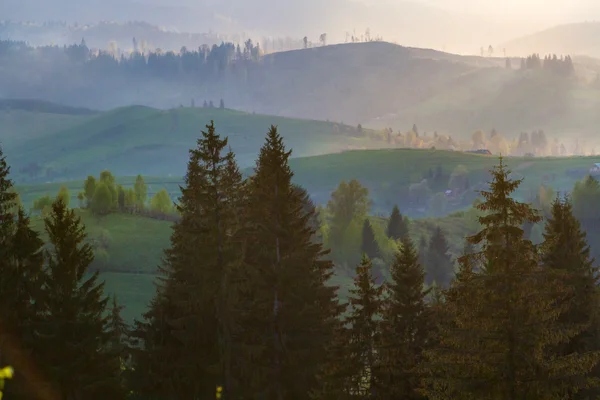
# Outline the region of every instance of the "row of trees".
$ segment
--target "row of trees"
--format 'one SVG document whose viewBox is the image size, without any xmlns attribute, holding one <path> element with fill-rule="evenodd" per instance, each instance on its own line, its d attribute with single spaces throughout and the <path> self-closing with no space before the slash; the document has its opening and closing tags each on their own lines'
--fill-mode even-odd
<svg viewBox="0 0 600 400">
<path fill-rule="evenodd" d="M 599 324 L 592 311 L 598 306 L 597 289 L 587 247 L 567 201 L 556 200 L 543 247 L 536 247 L 523 237 L 522 223 L 540 219 L 529 205 L 516 202 L 509 196 L 521 182 L 510 180 L 503 164 L 493 171 L 494 179 L 480 206 L 482 230 L 470 238 L 460 263 L 460 272 L 448 290 L 433 289 L 434 297 L 424 290 L 424 272 L 412 242 L 406 236 L 391 268 L 391 279 L 382 288 L 374 281 L 370 259 L 365 254 L 358 269 L 347 312 L 335 297 L 336 288 L 326 285 L 333 265 L 324 258 L 316 213 L 302 190 L 292 185 L 287 151 L 273 126 L 259 155 L 254 176 L 243 182 L 232 153 L 220 155 L 226 144 L 210 126 L 192 153 L 181 201 L 182 220 L 175 225 L 165 268 L 165 278 L 143 323 L 138 323 L 135 336 L 146 343 L 137 353 L 135 388 L 149 396 L 209 397 L 220 384 L 227 398 L 394 398 L 399 395 L 411 398 L 557 398 L 589 388 L 599 357 L 595 342 L 583 342 L 579 335 L 593 335 Z"/>
<path fill-rule="evenodd" d="M 398 398 L 562 398 L 591 388 L 600 357 L 596 341 L 581 338 L 596 337 L 598 297 L 595 275 L 584 238 L 568 201 L 556 200 L 542 246 L 536 247 L 523 236 L 522 223 L 540 221 L 532 207 L 509 197 L 521 182 L 510 180 L 502 162 L 494 171 L 490 190 L 483 192 L 481 231 L 468 238 L 458 274 L 447 290 L 425 290 L 425 275 L 417 250 L 406 235 L 391 267 L 391 277 L 383 286 L 376 282 L 370 257 L 363 254 L 348 304 L 340 304 L 329 281 L 333 265 L 326 260 L 316 213 L 302 190 L 292 185 L 287 152 L 274 126 L 260 152 L 254 176 L 243 181 L 232 153 L 222 154 L 227 142 L 217 137 L 211 124 L 191 156 L 180 205 L 182 220 L 175 224 L 164 270 L 164 277 L 144 322 L 138 323 L 134 334 L 144 345 L 134 352 L 135 372 L 132 379 L 134 390 L 148 397 L 204 398 L 213 395 L 216 386 L 222 386 L 225 398 Z M 405 232 L 397 211 L 388 231 L 391 236 Z M 332 215 L 341 224 L 352 210 Z M 335 223 L 329 231 L 335 241 Z M 362 224 L 367 233 L 369 222 Z"/>
<path fill-rule="evenodd" d="M 144 320 L 136 322 L 129 370 L 122 372 L 118 369 L 125 329 L 116 304 L 110 318 L 103 316 L 108 305 L 95 274 L 90 278 L 84 273 L 92 258 L 81 223 L 60 199 L 55 202 L 45 224 L 50 244 L 47 251 L 22 211 L 11 215 L 14 206 L 4 161 L 0 170 L 1 252 L 0 290 L 3 324 L 1 362 L 14 364 L 19 375 L 9 388 L 16 397 L 32 398 L 36 395 L 26 390 L 56 390 L 54 398 L 125 398 L 125 389 L 136 398 L 211 398 L 219 386 L 223 398 L 324 399 L 391 398 L 442 399 L 584 398 L 595 395 L 598 373 L 598 286 L 588 247 L 568 200 L 555 200 L 541 246 L 534 246 L 524 235 L 522 224 L 541 221 L 531 206 L 510 198 L 521 182 L 511 180 L 503 162 L 493 171 L 489 191 L 482 191 L 480 230 L 468 239 L 455 277 L 447 290 L 434 285 L 425 291 L 425 272 L 420 260 L 422 256 L 408 236 L 404 217 L 395 209 L 385 234 L 401 243 L 394 256 L 388 281 L 382 284 L 375 281 L 370 257 L 363 254 L 347 304 L 341 302 L 332 283 L 333 263 L 327 259 L 317 211 L 303 189 L 292 184 L 289 155 L 276 128 L 272 126 L 260 151 L 254 175 L 244 181 L 231 151 L 226 154 L 227 140 L 219 138 L 211 122 L 191 153 L 184 187 L 177 207 L 182 218 L 174 224 L 170 248 L 166 251 L 161 282 Z M 343 224 L 348 215 L 338 198 L 331 199 L 337 206 L 336 221 Z M 33 364 L 40 373 L 33 375 L 27 363 Z M 338 232 L 334 223 L 331 228 L 332 240 Z"/>
<path fill-rule="evenodd" d="M 125 393 L 121 378 L 121 334 L 124 324 L 119 315 L 119 307 L 113 298 L 112 313 L 108 299 L 103 293 L 103 283 L 99 282 L 97 274 L 89 274 L 87 270 L 93 259 L 93 250 L 87 242 L 83 225 L 60 197 L 52 204 L 52 209 L 44 220 L 47 243 L 42 242 L 39 233 L 30 228 L 30 221 L 22 207 L 16 207 L 17 199 L 4 157 L 0 151 L 0 321 L 2 328 L 0 332 L 0 364 L 14 366 L 16 375 L 5 390 L 6 397 L 12 399 L 31 399 L 46 396 L 57 399 L 94 398 L 125 398 Z"/>
<path fill-rule="evenodd" d="M 87 76 L 92 77 L 98 74 L 108 74 L 113 75 L 117 73 L 125 77 L 135 76 L 158 77 L 165 79 L 178 79 L 184 76 L 192 77 L 196 80 L 209 79 L 217 75 L 236 68 L 243 68 L 259 61 L 262 53 L 259 46 L 248 39 L 242 47 L 229 42 L 211 46 L 205 45 L 193 50 L 184 47 L 178 52 L 157 50 L 134 51 L 127 54 L 118 52 L 117 47 L 105 51 L 101 50 L 95 51 L 90 50 L 83 39 L 81 44 L 61 47 L 55 46 L 31 47 L 25 43 L 7 40 L 0 42 L 0 58 L 7 64 L 14 62 L 33 62 L 40 57 L 57 66 L 77 68 Z"/>
<path fill-rule="evenodd" d="M 534 70 L 543 69 L 562 76 L 572 76 L 574 73 L 574 67 L 572 59 L 570 55 L 557 57 L 557 54 L 550 55 L 546 55 L 542 61 L 539 54 L 533 54 L 525 58 L 522 58 L 520 66 L 521 70 Z M 507 58 L 507 64 L 509 61 Z"/>
</svg>

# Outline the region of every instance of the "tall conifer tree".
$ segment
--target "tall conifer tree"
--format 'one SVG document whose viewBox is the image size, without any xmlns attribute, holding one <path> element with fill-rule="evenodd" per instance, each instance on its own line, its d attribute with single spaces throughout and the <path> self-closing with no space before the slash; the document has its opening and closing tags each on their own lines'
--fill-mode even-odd
<svg viewBox="0 0 600 400">
<path fill-rule="evenodd" d="M 324 350 L 331 341 L 340 310 L 336 297 L 337 287 L 326 286 L 333 269 L 332 262 L 323 260 L 326 253 L 321 244 L 313 242 L 316 232 L 310 221 L 314 219 L 314 208 L 307 212 L 305 197 L 291 183 L 292 174 L 288 162 L 291 152 L 286 150 L 276 127 L 272 126 L 260 151 L 254 175 L 250 180 L 243 235 L 245 242 L 245 254 L 242 277 L 247 284 L 242 292 L 241 305 L 236 314 L 241 318 L 238 327 L 236 372 L 244 389 L 243 395 L 248 398 L 303 399 L 317 387 L 317 376 L 325 358 Z"/>
<path fill-rule="evenodd" d="M 242 190 L 242 178 L 232 152 L 225 153 L 228 138 L 220 139 L 212 121 L 198 141 L 197 148 L 191 150 L 186 180 L 178 206 L 182 218 L 174 225 L 171 240 L 171 248 L 166 251 L 166 262 L 162 270 L 166 278 L 160 299 L 167 302 L 160 307 L 168 312 L 165 319 L 169 329 L 164 334 L 170 336 L 170 340 L 163 340 L 161 344 L 169 355 L 165 362 L 172 363 L 165 373 L 170 375 L 173 395 L 189 398 L 205 398 L 214 395 L 215 387 L 224 386 L 226 397 L 233 397 L 231 364 L 232 350 L 232 299 L 235 289 L 231 286 L 233 265 L 240 256 L 239 247 L 231 241 L 237 229 L 239 214 L 239 200 Z"/>
<path fill-rule="evenodd" d="M 386 287 L 389 295 L 384 303 L 381 339 L 381 344 L 378 349 L 381 356 L 381 362 L 378 375 L 383 379 L 379 393 L 381 399 L 403 399 L 410 400 L 423 398 L 419 391 L 421 382 L 417 368 L 421 360 L 422 353 L 427 343 L 430 327 L 429 319 L 431 316 L 426 304 L 426 298 L 431 290 L 424 290 L 425 273 L 423 267 L 419 264 L 417 252 L 410 238 L 406 235 L 402 241 L 402 246 L 391 268 L 391 281 Z"/>
<path fill-rule="evenodd" d="M 110 336 L 105 330 L 107 319 L 105 313 L 108 300 L 103 293 L 104 283 L 98 283 L 98 272 L 88 276 L 88 269 L 93 260 L 93 250 L 90 244 L 86 243 L 86 234 L 79 218 L 58 198 L 52 205 L 52 212 L 45 221 L 45 228 L 49 239 L 50 249 L 46 250 L 47 273 L 41 298 L 41 319 L 36 331 L 36 355 L 43 370 L 53 385 L 52 389 L 60 393 L 61 398 L 74 399 L 82 398 L 91 399 L 104 399 L 118 393 L 119 359 L 101 350 L 107 347 Z"/>
<path fill-rule="evenodd" d="M 429 286 L 433 281 L 444 288 L 450 281 L 453 275 L 454 269 L 454 264 L 449 254 L 449 246 L 446 238 L 439 225 L 434 231 L 431 237 L 428 245 L 426 266 L 427 264 L 427 273 L 426 282 Z"/>
<path fill-rule="evenodd" d="M 376 240 L 375 234 L 373 230 L 372 226 L 369 220 L 365 219 L 362 230 L 362 237 L 361 252 L 367 255 L 371 259 L 377 258 L 381 256 L 379 246 Z"/>
<path fill-rule="evenodd" d="M 510 197 L 522 181 L 509 180 L 509 173 L 500 159 L 500 164 L 492 172 L 494 178 L 488 191 L 480 192 L 485 200 L 478 208 L 487 214 L 479 219 L 483 229 L 468 240 L 472 243 L 482 245 L 481 252 L 459 258 L 461 269 L 451 288 L 446 294 L 446 311 L 449 317 L 441 327 L 440 338 L 443 345 L 427 352 L 428 387 L 426 391 L 429 398 L 486 398 L 501 399 L 534 398 L 557 399 L 566 395 L 565 386 L 572 388 L 572 378 L 590 370 L 598 357 L 594 354 L 558 356 L 548 356 L 544 351 L 567 342 L 580 331 L 582 327 L 557 324 L 557 320 L 564 311 L 569 291 L 556 276 L 541 268 L 537 251 L 531 242 L 523 238 L 522 224 L 527 221 L 537 223 L 541 219 L 530 206 L 516 201 Z"/>
<path fill-rule="evenodd" d="M 29 219 L 18 205 L 18 197 L 14 190 L 13 182 L 9 177 L 10 169 L 0 147 L 0 328 L 0 365 L 12 364 L 18 372 L 5 391 L 6 396 L 12 398 L 32 387 L 31 376 L 25 376 L 22 372 L 28 370 L 22 361 L 30 359 L 34 340 L 32 336 L 33 328 L 37 318 L 37 302 L 42 281 L 43 254 L 42 249 L 43 243 L 37 232 L 31 229 Z"/>
<path fill-rule="evenodd" d="M 350 394 L 363 398 L 372 396 L 378 393 L 379 378 L 378 374 L 379 370 L 378 344 L 380 337 L 380 320 L 383 302 L 383 286 L 377 285 L 372 273 L 372 264 L 369 258 L 363 254 L 361 263 L 357 268 L 353 286 L 350 292 L 350 299 L 351 311 L 347 321 L 351 326 L 348 332 L 347 365 L 350 373 L 349 382 Z"/>
<path fill-rule="evenodd" d="M 590 256 L 590 249 L 586 240 L 586 235 L 581 229 L 579 221 L 573 216 L 571 202 L 567 199 L 562 201 L 558 198 L 552 203 L 551 216 L 547 222 L 544 234 L 544 241 L 541 246 L 542 254 L 542 260 L 544 267 L 552 269 L 561 276 L 563 282 L 572 289 L 569 298 L 569 307 L 559 319 L 559 323 L 567 325 L 583 325 L 585 329 L 565 343 L 550 351 L 561 356 L 577 353 L 585 354 L 587 352 L 600 350 L 600 294 L 598 290 L 598 268 L 593 265 L 594 261 Z M 594 391 L 587 390 L 581 393 L 568 393 L 572 398 L 583 399 L 598 396 L 598 382 L 591 382 L 590 377 L 598 378 L 600 370 L 596 364 L 593 375 L 583 370 L 579 376 L 573 376 L 573 387 L 578 388 L 589 383 L 594 383 Z"/>
<path fill-rule="evenodd" d="M 404 218 L 400 212 L 398 207 L 399 206 L 395 205 L 392 211 L 388 224 L 386 233 L 388 237 L 395 240 L 399 240 L 405 237 L 408 233 L 408 227 Z"/>
</svg>

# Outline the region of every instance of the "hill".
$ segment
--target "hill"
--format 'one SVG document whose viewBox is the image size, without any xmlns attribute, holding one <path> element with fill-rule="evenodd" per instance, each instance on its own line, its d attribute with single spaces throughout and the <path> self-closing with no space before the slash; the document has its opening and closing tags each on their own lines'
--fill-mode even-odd
<svg viewBox="0 0 600 400">
<path fill-rule="evenodd" d="M 384 137 L 367 129 L 357 132 L 356 128 L 327 122 L 293 119 L 252 114 L 225 109 L 207 108 L 179 108 L 166 111 L 145 107 L 137 106 L 117 109 L 96 115 L 83 117 L 61 116 L 56 114 L 0 112 L 0 125 L 5 126 L 8 133 L 3 141 L 6 153 L 13 166 L 18 181 L 50 181 L 74 179 L 81 179 L 107 168 L 117 175 L 126 176 L 139 174 L 161 176 L 174 175 L 180 177 L 185 171 L 189 149 L 195 146 L 196 141 L 205 125 L 214 119 L 218 133 L 229 138 L 229 142 L 242 168 L 253 165 L 270 124 L 278 125 L 288 147 L 292 148 L 296 157 L 336 152 L 352 148 L 370 148 L 385 147 Z M 33 134 L 38 127 L 44 127 Z"/>
<path fill-rule="evenodd" d="M 427 5 L 424 1 L 402 0 L 373 2 L 345 0 L 331 0 L 324 2 L 317 0 L 295 1 L 257 0 L 250 2 L 239 0 L 79 0 L 56 0 L 50 5 L 46 0 L 3 0 L 0 4 L 0 14 L 4 19 L 39 22 L 53 20 L 77 22 L 81 25 L 95 23 L 99 21 L 143 21 L 178 32 L 212 31 L 232 36 L 244 32 L 250 34 L 254 40 L 263 43 L 262 36 L 294 37 L 301 38 L 306 35 L 316 43 L 320 34 L 327 31 L 331 41 L 343 41 L 345 32 L 361 36 L 369 26 L 375 35 L 382 35 L 389 40 L 401 40 L 408 45 L 433 47 L 446 46 L 454 51 L 471 51 L 478 48 L 483 43 L 499 43 L 511 32 L 503 21 L 479 15 L 470 15 L 460 7 L 440 7 Z M 527 26 L 523 24 L 519 27 L 511 26 L 513 34 L 530 31 L 533 20 Z M 134 35 L 130 34 L 125 40 L 128 44 Z M 104 45 L 118 37 L 108 37 Z M 137 37 L 151 41 L 148 37 Z M 82 37 L 76 37 L 77 43 Z"/>
<path fill-rule="evenodd" d="M 470 186 L 457 197 L 449 199 L 441 212 L 449 212 L 469 207 L 476 196 L 475 191 L 485 186 L 490 168 L 498 162 L 497 157 L 468 153 L 437 150 L 388 149 L 384 150 L 361 150 L 307 157 L 292 158 L 289 163 L 294 172 L 294 182 L 306 188 L 316 205 L 326 205 L 332 193 L 342 180 L 356 179 L 369 189 L 373 202 L 373 212 L 387 215 L 395 203 L 399 204 L 405 213 L 413 217 L 423 217 L 431 213 L 429 202 L 419 198 L 415 198 L 411 192 L 411 185 L 418 185 L 424 179 L 428 179 L 427 199 L 450 188 L 452 174 L 460 165 Z M 554 190 L 569 191 L 577 180 L 582 179 L 594 164 L 600 161 L 599 157 L 532 158 L 526 157 L 509 157 L 504 160 L 516 176 L 526 178 L 516 195 L 518 199 L 527 200 L 536 194 L 541 185 L 551 186 Z M 137 162 L 143 158 L 130 157 L 126 167 L 133 171 L 130 177 L 118 177 L 117 182 L 127 187 L 133 186 L 135 179 L 133 175 L 142 173 L 149 188 L 149 196 L 164 188 L 168 191 L 173 199 L 177 199 L 187 156 L 183 147 L 177 156 L 183 167 L 171 177 L 148 174 L 146 169 L 149 163 Z M 83 186 L 83 180 L 60 183 L 17 185 L 26 209 L 32 206 L 34 200 L 45 195 L 54 196 L 62 185 L 68 186 L 71 196 L 71 204 L 77 204 L 76 196 Z M 107 163 L 102 168 L 107 168 L 118 176 L 124 165 Z M 153 171 L 174 168 L 179 164 L 170 164 L 152 165 Z M 263 137 L 262 133 L 257 139 L 256 146 L 261 146 Z M 95 176 L 99 174 L 100 168 L 89 172 Z M 431 173 L 439 174 L 440 178 L 432 179 Z M 87 168 L 82 164 L 76 164 L 78 169 Z M 251 168 L 245 170 L 246 175 L 252 173 Z"/>
<path fill-rule="evenodd" d="M 583 22 L 557 26 L 511 40 L 499 46 L 499 48 L 505 48 L 507 52 L 510 56 L 526 56 L 532 53 L 547 54 L 563 54 L 582 55 L 594 57 L 600 57 L 600 45 L 595 39 L 600 33 L 600 22 Z"/>
<path fill-rule="evenodd" d="M 512 59 L 512 69 L 506 69 L 504 58 L 461 56 L 430 50 L 409 48 L 382 42 L 371 42 L 326 46 L 276 53 L 248 60 L 230 44 L 206 53 L 195 53 L 152 55 L 147 62 L 136 58 L 116 63 L 109 56 L 93 57 L 84 63 L 71 62 L 62 49 L 24 50 L 22 57 L 13 56 L 22 50 L 4 53 L 6 73 L 0 76 L 0 86 L 5 96 L 21 98 L 39 96 L 44 100 L 104 110 L 134 104 L 160 108 L 170 108 L 211 99 L 217 103 L 222 97 L 229 108 L 278 116 L 342 122 L 353 126 L 360 125 L 406 131 L 415 123 L 424 131 L 446 133 L 456 138 L 467 138 L 477 129 L 489 131 L 493 128 L 512 138 L 525 130 L 542 129 L 550 136 L 590 138 L 596 140 L 600 102 L 600 86 L 588 83 L 600 68 L 589 60 L 575 61 L 575 71 L 586 79 L 561 77 L 543 70 L 519 71 L 520 59 Z M 76 48 L 69 52 L 84 51 Z M 45 63 L 36 62 L 41 57 Z"/>
</svg>

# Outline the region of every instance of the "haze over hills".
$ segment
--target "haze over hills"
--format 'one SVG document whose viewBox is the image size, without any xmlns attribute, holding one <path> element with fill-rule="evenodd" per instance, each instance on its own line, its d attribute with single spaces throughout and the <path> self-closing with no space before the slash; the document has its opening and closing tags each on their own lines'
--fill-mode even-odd
<svg viewBox="0 0 600 400">
<path fill-rule="evenodd" d="M 497 19 L 492 15 L 482 16 L 480 12 L 472 12 L 461 6 L 451 7 L 443 3 L 430 4 L 421 0 L 406 0 L 389 2 L 377 1 L 330 0 L 291 1 L 261 0 L 252 1 L 238 0 L 167 1 L 163 0 L 62 0 L 50 2 L 43 0 L 3 0 L 0 5 L 0 15 L 5 19 L 28 21 L 39 21 L 58 20 L 83 24 L 96 23 L 103 20 L 112 21 L 143 21 L 180 32 L 214 32 L 225 35 L 246 34 L 258 41 L 264 36 L 273 36 L 301 38 L 305 36 L 317 43 L 320 33 L 327 33 L 330 43 L 347 41 L 352 36 L 361 37 L 369 27 L 372 36 L 381 35 L 387 40 L 397 42 L 407 46 L 435 48 L 457 53 L 476 54 L 481 46 L 503 42 L 513 37 L 523 35 L 551 26 L 549 22 L 542 18 L 537 22 L 514 19 Z"/>
<path fill-rule="evenodd" d="M 86 61 L 85 55 L 63 54 L 62 48 L 49 51 L 23 49 L 0 54 L 0 62 L 5 72 L 0 78 L 0 96 L 7 98 L 35 98 L 64 104 L 105 110 L 134 104 L 167 109 L 196 102 L 199 107 L 205 99 L 217 102 L 223 98 L 227 108 L 278 116 L 340 122 L 347 124 L 406 131 L 415 123 L 424 131 L 446 133 L 458 139 L 468 137 L 476 130 L 497 130 L 512 137 L 522 131 L 542 129 L 549 135 L 597 139 L 596 129 L 599 125 L 600 87 L 582 79 L 583 75 L 595 77 L 600 70 L 598 63 L 574 64 L 576 76 L 570 77 L 553 74 L 544 69 L 520 71 L 521 59 L 511 59 L 511 68 L 507 69 L 503 58 L 463 56 L 431 50 L 409 48 L 383 42 L 333 45 L 271 54 L 251 60 L 230 58 L 217 48 L 201 66 L 190 64 L 198 54 L 154 56 L 147 60 L 116 63 L 109 55 Z M 71 57 L 84 57 L 74 62 Z"/>
<path fill-rule="evenodd" d="M 542 54 L 565 54 L 582 55 L 594 57 L 600 57 L 600 45 L 597 40 L 600 35 L 600 22 L 583 22 L 556 26 L 542 31 L 514 39 L 505 43 L 500 46 L 506 48 L 507 52 L 510 56 L 525 56 L 534 52 Z"/>
</svg>

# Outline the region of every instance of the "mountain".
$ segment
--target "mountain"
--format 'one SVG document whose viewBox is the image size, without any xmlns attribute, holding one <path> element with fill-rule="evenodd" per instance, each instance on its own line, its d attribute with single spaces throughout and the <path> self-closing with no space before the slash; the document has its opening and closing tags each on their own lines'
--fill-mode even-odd
<svg viewBox="0 0 600 400">
<path fill-rule="evenodd" d="M 506 48 L 507 53 L 511 56 L 525 56 L 534 53 L 538 53 L 541 55 L 549 54 L 566 55 L 581 55 L 595 57 L 600 57 L 600 44 L 596 39 L 600 34 L 600 22 L 583 22 L 557 26 L 525 36 L 514 39 L 505 43 L 500 46 Z"/>
</svg>

